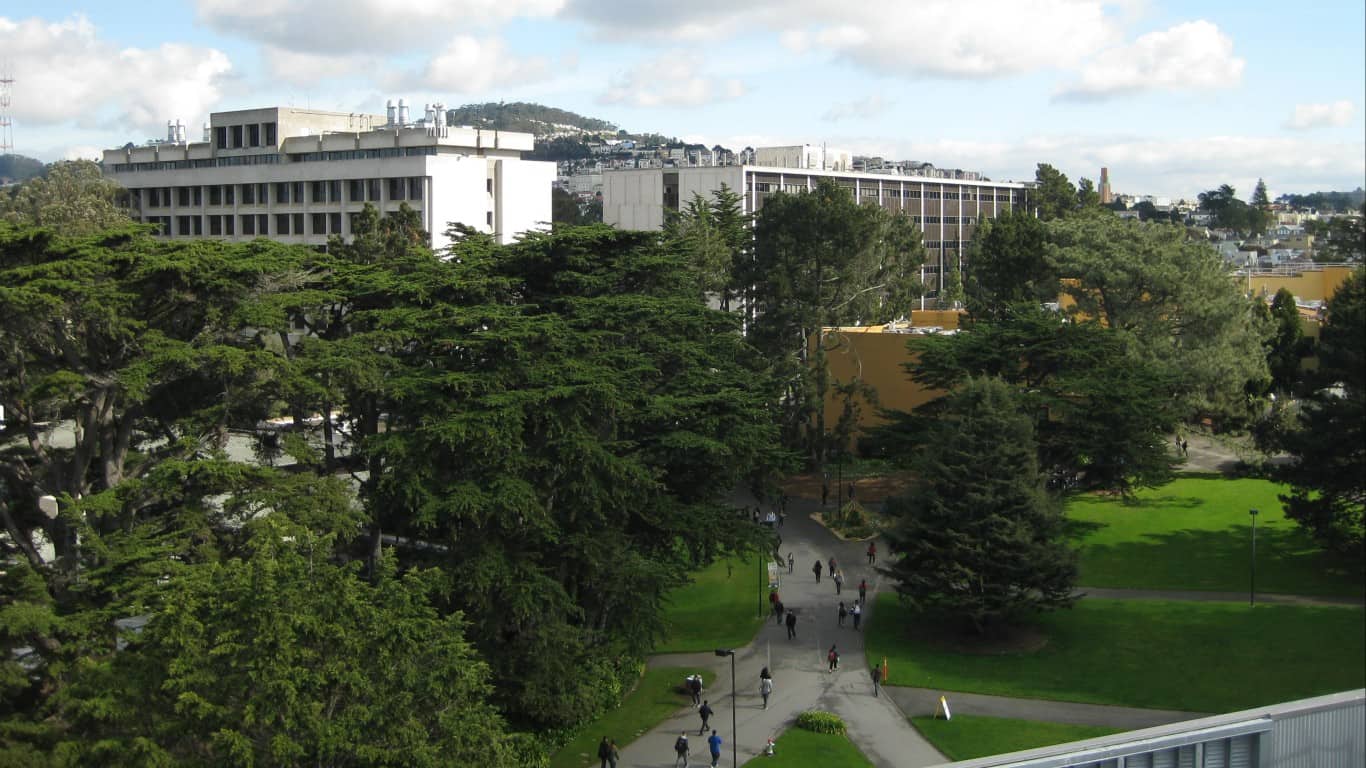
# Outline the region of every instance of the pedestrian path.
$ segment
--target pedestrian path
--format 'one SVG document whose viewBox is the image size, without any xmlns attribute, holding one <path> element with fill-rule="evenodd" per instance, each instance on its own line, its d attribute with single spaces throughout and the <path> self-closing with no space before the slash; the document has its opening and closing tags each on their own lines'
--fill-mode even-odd
<svg viewBox="0 0 1366 768">
<path fill-rule="evenodd" d="M 674 654 L 650 658 L 650 666 L 700 666 L 710 670 L 702 696 L 715 712 L 710 722 L 724 740 L 722 765 L 731 765 L 733 736 L 740 764 L 763 753 L 768 738 L 775 738 L 789 728 L 802 711 L 817 709 L 834 712 L 845 720 L 850 738 L 878 768 L 916 768 L 948 762 L 913 727 L 889 695 L 874 696 L 869 665 L 864 656 L 862 632 L 837 626 L 838 601 L 855 602 L 859 580 L 868 579 L 868 610 L 863 623 L 876 620 L 871 611 L 881 580 L 866 559 L 864 543 L 840 541 L 807 516 L 820 508 L 817 500 L 791 499 L 780 554 L 793 553 L 795 568 L 790 576 L 782 569 L 781 600 L 799 616 L 795 639 L 788 640 L 786 629 L 769 618 L 752 643 L 736 651 L 735 672 L 737 694 L 732 711 L 730 658 L 717 658 L 714 653 Z M 710 765 L 705 736 L 699 736 L 700 719 L 695 709 L 687 707 L 622 749 L 622 768 L 661 768 L 674 766 L 673 744 L 681 732 L 687 732 L 692 750 L 692 765 Z M 759 672 L 765 666 L 771 670 L 775 689 L 765 710 L 759 692 Z M 840 595 L 828 575 L 828 560 L 833 556 L 846 578 Z M 841 654 L 839 670 L 829 672 L 826 654 L 833 643 Z M 810 568 L 818 559 L 824 564 L 819 584 Z M 755 503 L 748 499 L 736 499 L 735 504 Z"/>
<path fill-rule="evenodd" d="M 1138 708 L 941 691 L 923 688 L 889 686 L 887 690 L 907 716 L 929 716 L 935 713 L 941 695 L 947 697 L 951 713 L 1106 727 L 1125 730 L 1134 730 L 1209 716 L 1203 713 Z"/>
<path fill-rule="evenodd" d="M 1214 602 L 1249 602 L 1250 592 L 1240 591 L 1154 590 L 1076 587 L 1075 596 L 1122 600 L 1156 600 Z M 1349 607 L 1366 607 L 1366 598 L 1359 596 L 1316 596 L 1257 592 L 1254 599 L 1256 603 L 1308 606 Z"/>
</svg>

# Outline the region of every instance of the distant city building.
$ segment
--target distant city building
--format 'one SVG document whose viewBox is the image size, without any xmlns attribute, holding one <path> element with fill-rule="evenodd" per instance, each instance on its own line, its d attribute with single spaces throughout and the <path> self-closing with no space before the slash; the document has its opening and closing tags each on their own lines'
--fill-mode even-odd
<svg viewBox="0 0 1366 768">
<path fill-rule="evenodd" d="M 831 171 L 852 171 L 852 158 L 849 152 L 818 145 L 805 144 L 801 145 L 757 148 L 753 164 L 758 166 Z"/>
<path fill-rule="evenodd" d="M 391 101 L 385 116 L 276 107 L 212 113 L 202 142 L 187 143 L 183 125 L 169 123 L 167 140 L 104 151 L 104 173 L 127 189 L 134 218 L 157 225 L 165 237 L 208 237 L 239 241 L 265 237 L 289 243 L 323 245 L 332 234 L 350 238 L 353 219 L 368 202 L 383 213 L 394 212 L 405 202 L 418 213 L 436 248 L 448 245 L 444 233 L 450 223 L 460 223 L 509 243 L 521 233 L 548 227 L 555 163 L 523 160 L 521 154 L 534 148 L 532 134 L 446 126 L 442 104 L 427 106 L 423 119 L 410 121 L 402 99 L 396 109 Z"/>
<path fill-rule="evenodd" d="M 1113 199 L 1107 167 L 1102 167 L 1100 174 L 1100 188 L 1099 192 L 1101 204 L 1108 205 L 1112 203 Z"/>
<path fill-rule="evenodd" d="M 798 193 L 814 188 L 821 179 L 831 179 L 845 188 L 860 202 L 876 204 L 909 217 L 922 232 L 927 255 L 923 278 L 929 292 L 926 298 L 934 298 L 942 288 L 944 276 L 951 266 L 962 267 L 964 253 L 980 220 L 1026 205 L 1027 185 L 1020 183 L 945 179 L 903 175 L 861 173 L 749 165 L 719 167 L 609 171 L 603 174 L 604 222 L 624 229 L 661 230 L 666 210 L 677 210 L 697 193 L 707 199 L 724 185 L 741 195 L 744 212 L 755 214 L 769 196 L 778 192 Z"/>
</svg>

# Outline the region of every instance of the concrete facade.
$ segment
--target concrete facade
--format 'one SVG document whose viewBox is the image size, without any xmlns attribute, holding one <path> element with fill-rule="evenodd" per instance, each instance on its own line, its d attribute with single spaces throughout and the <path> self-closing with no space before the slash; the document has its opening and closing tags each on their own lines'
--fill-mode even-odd
<svg viewBox="0 0 1366 768">
<path fill-rule="evenodd" d="M 521 153 L 534 148 L 531 134 L 448 127 L 433 109 L 417 123 L 395 123 L 385 116 L 274 107 L 213 113 L 201 143 L 173 141 L 104 151 L 104 173 L 127 189 L 132 215 L 141 221 L 159 226 L 163 237 L 209 237 L 240 241 L 263 237 L 289 243 L 324 245 L 330 235 L 352 236 L 352 219 L 368 202 L 384 213 L 396 211 L 404 202 L 417 211 L 438 250 L 449 243 L 444 234 L 450 224 L 459 223 L 493 235 L 504 244 L 526 232 L 549 227 L 551 186 L 555 177 L 555 163 L 521 160 Z"/>
<path fill-rule="evenodd" d="M 963 254 L 982 218 L 992 218 L 1011 209 L 1027 205 L 1027 186 L 1021 183 L 933 178 L 892 174 L 859 173 L 746 165 L 693 168 L 623 170 L 603 173 L 604 222 L 624 229 L 661 230 L 666 210 L 678 210 L 697 193 L 706 199 L 724 184 L 741 195 L 744 213 L 756 214 L 770 195 L 780 192 L 797 193 L 813 189 L 821 179 L 830 179 L 847 189 L 861 203 L 878 205 L 912 219 L 922 233 L 927 256 L 922 278 L 927 288 L 926 299 L 937 297 L 949 268 L 963 268 Z"/>
</svg>

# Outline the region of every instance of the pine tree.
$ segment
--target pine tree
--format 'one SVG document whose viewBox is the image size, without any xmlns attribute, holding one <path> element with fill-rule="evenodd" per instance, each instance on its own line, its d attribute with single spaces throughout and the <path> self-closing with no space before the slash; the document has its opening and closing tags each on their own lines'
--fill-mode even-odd
<svg viewBox="0 0 1366 768">
<path fill-rule="evenodd" d="M 890 499 L 886 511 L 895 522 L 888 535 L 893 551 L 900 556 L 882 571 L 894 580 L 898 596 L 918 610 L 966 620 L 980 634 L 1031 613 L 1070 605 L 1077 571 L 1075 554 L 1063 541 L 1062 515 L 1042 490 L 1031 419 L 1020 413 L 1013 390 L 999 379 L 972 379 L 949 398 L 930 436 L 912 462 L 918 480 L 907 494 Z"/>
</svg>

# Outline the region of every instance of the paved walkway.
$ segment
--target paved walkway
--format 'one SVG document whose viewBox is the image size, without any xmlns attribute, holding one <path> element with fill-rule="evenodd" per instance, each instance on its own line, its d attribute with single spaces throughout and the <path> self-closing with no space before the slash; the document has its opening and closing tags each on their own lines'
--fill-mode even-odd
<svg viewBox="0 0 1366 768">
<path fill-rule="evenodd" d="M 840 541 L 805 515 L 820 508 L 817 500 L 791 498 L 787 523 L 779 532 L 783 539 L 781 554 L 793 553 L 796 564 L 792 575 L 784 574 L 779 596 L 799 617 L 796 640 L 787 640 L 785 628 L 769 619 L 751 644 L 737 651 L 735 662 L 738 693 L 735 710 L 740 764 L 762 753 L 768 739 L 784 732 L 801 712 L 814 708 L 834 712 L 846 720 L 850 738 L 878 768 L 918 768 L 948 761 L 922 737 L 888 695 L 874 696 L 861 632 L 836 626 L 838 602 L 855 602 L 859 580 L 868 579 L 870 612 L 863 619 L 869 621 L 879 578 L 866 561 L 866 544 Z M 622 749 L 622 768 L 662 768 L 675 765 L 672 745 L 682 731 L 688 732 L 694 766 L 710 764 L 705 738 L 698 735 L 700 719 L 689 706 Z M 651 658 L 651 667 L 697 664 L 713 670 L 702 695 L 715 711 L 710 724 L 724 740 L 722 765 L 731 766 L 732 744 L 731 671 L 728 659 L 709 654 L 678 654 Z M 760 671 L 767 665 L 775 682 L 768 709 L 764 710 L 758 690 Z M 828 560 L 834 556 L 845 576 L 845 590 L 838 596 L 828 574 Z M 830 673 L 825 655 L 833 642 L 841 654 L 840 669 Z M 824 565 L 819 585 L 810 568 L 819 559 Z"/>
<path fill-rule="evenodd" d="M 890 687 L 889 691 L 908 716 L 927 716 L 935 713 L 940 695 L 947 697 L 952 714 L 964 714 L 1082 725 L 1100 726 L 1126 730 L 1133 730 L 1208 716 L 1201 713 L 1088 704 L 1070 702 L 939 691 L 933 689 L 902 687 Z"/>
</svg>

